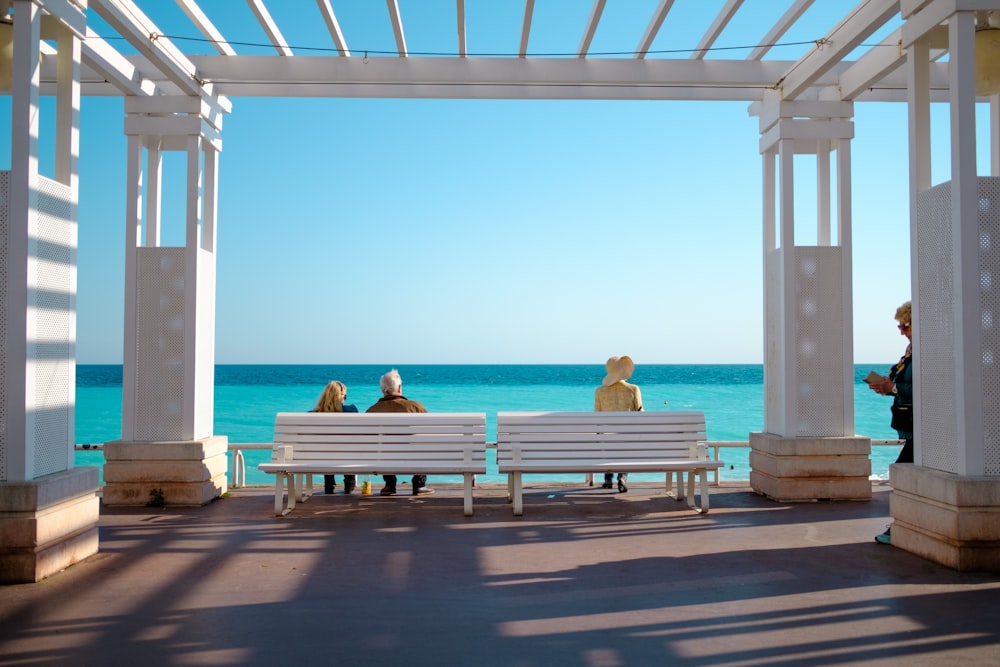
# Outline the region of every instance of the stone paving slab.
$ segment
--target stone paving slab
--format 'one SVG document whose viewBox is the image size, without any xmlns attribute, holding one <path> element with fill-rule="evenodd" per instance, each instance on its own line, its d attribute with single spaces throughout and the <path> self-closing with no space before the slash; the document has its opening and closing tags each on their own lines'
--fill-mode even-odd
<svg viewBox="0 0 1000 667">
<path fill-rule="evenodd" d="M 440 487 L 434 496 L 315 496 L 286 517 L 274 517 L 271 489 L 243 489 L 202 509 L 102 508 L 101 553 L 38 584 L 0 587 L 0 665 L 290 665 L 307 661 L 318 664 L 482 666 L 759 665 L 1000 665 L 1000 575 L 956 572 L 872 540 L 888 523 L 888 486 L 876 485 L 872 502 L 781 504 L 759 497 L 740 484 L 712 489 L 712 513 L 700 516 L 652 485 L 633 485 L 628 494 L 581 486 L 527 485 L 524 517 L 513 517 L 502 487 L 477 488 L 474 517 L 462 517 L 461 488 Z"/>
</svg>

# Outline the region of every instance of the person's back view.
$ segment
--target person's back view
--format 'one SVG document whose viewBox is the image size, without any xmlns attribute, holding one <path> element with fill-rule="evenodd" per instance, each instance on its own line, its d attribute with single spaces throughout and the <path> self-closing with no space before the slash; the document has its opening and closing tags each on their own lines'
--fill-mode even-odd
<svg viewBox="0 0 1000 667">
<path fill-rule="evenodd" d="M 344 404 L 347 394 L 346 385 L 339 381 L 335 380 L 328 383 L 321 394 L 312 412 L 344 412 L 357 413 L 358 409 L 353 405 Z M 333 494 L 336 483 L 335 475 L 324 475 L 324 493 L 328 495 Z M 344 475 L 344 494 L 351 494 L 355 487 L 356 479 L 355 475 Z"/>
<path fill-rule="evenodd" d="M 601 384 L 595 391 L 595 411 L 639 411 L 643 410 L 641 392 L 638 386 L 626 382 L 631 376 L 634 371 L 634 363 L 630 357 L 624 355 L 620 357 L 610 357 L 605 364 L 607 373 Z M 626 484 L 627 473 L 618 473 L 617 484 L 619 492 L 623 493 L 628 491 Z M 613 488 L 613 473 L 605 473 L 602 487 L 608 489 Z"/>
<path fill-rule="evenodd" d="M 400 413 L 427 413 L 426 408 L 419 402 L 405 398 L 401 392 L 402 381 L 397 369 L 392 369 L 381 377 L 379 386 L 384 396 L 367 409 L 367 413 L 391 412 Z M 426 475 L 412 475 L 412 495 L 424 495 L 433 493 L 433 489 L 426 488 Z M 379 495 L 396 495 L 397 475 L 383 475 L 384 485 Z"/>
</svg>

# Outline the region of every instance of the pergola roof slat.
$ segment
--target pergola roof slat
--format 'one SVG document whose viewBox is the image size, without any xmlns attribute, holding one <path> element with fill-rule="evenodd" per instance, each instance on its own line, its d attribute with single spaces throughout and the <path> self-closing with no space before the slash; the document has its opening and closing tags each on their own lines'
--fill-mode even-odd
<svg viewBox="0 0 1000 667">
<path fill-rule="evenodd" d="M 386 0 L 386 3 L 396 42 L 398 55 L 401 57 L 408 57 L 408 52 L 405 39 L 399 7 L 397 0 Z"/>
<path fill-rule="evenodd" d="M 526 0 L 525 5 L 519 50 L 519 58 L 526 58 L 534 6 L 534 0 Z"/>
<path fill-rule="evenodd" d="M 248 4 L 256 16 L 258 21 L 268 37 L 271 43 L 275 48 L 280 56 L 293 56 L 292 50 L 290 49 L 276 23 L 273 19 L 263 0 L 247 0 Z"/>
<path fill-rule="evenodd" d="M 176 0 L 177 3 L 183 10 L 195 26 L 212 44 L 221 55 L 235 56 L 236 52 L 194 0 Z"/>
<path fill-rule="evenodd" d="M 634 59 L 644 59 L 649 51 L 651 46 L 675 0 L 661 0 L 651 19 L 633 55 Z"/>
<path fill-rule="evenodd" d="M 602 15 L 607 0 L 595 0 L 582 38 L 577 53 L 578 57 L 582 58 L 586 57 Z"/>
<path fill-rule="evenodd" d="M 704 36 L 690 56 L 693 59 L 702 59 L 718 38 L 742 4 L 744 0 L 728 0 L 725 6 L 716 17 L 712 24 Z"/>
<path fill-rule="evenodd" d="M 330 3 L 330 0 L 317 0 L 317 4 L 326 24 L 331 37 L 340 56 L 350 56 L 351 54 L 347 46 L 338 20 Z"/>
</svg>

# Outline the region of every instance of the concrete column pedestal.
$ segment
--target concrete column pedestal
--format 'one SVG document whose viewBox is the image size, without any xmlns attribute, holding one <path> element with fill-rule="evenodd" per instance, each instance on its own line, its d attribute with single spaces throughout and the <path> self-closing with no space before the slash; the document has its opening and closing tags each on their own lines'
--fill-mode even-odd
<svg viewBox="0 0 1000 667">
<path fill-rule="evenodd" d="M 174 442 L 136 442 L 114 441 L 104 444 L 105 461 L 103 503 L 109 506 L 139 506 L 161 503 L 167 506 L 199 506 L 207 504 L 227 491 L 227 458 L 228 438 L 224 436 L 212 436 L 201 440 Z"/>
<path fill-rule="evenodd" d="M 97 467 L 81 467 L 27 481 L 0 483 L 0 584 L 34 583 L 98 552 L 98 526 L 100 503 L 97 495 L 99 476 Z"/>
<path fill-rule="evenodd" d="M 995 477 L 962 476 L 909 464 L 890 465 L 890 479 L 893 490 L 890 500 L 890 513 L 894 520 L 891 529 L 891 541 L 893 546 L 960 571 L 977 571 L 1000 572 L 1000 485 Z"/>
<path fill-rule="evenodd" d="M 851 500 L 866 501 L 871 499 L 871 439 L 864 437 L 806 437 L 792 438 L 766 433 L 750 433 L 750 484 L 755 492 L 780 502 L 803 502 L 823 500 Z"/>
</svg>

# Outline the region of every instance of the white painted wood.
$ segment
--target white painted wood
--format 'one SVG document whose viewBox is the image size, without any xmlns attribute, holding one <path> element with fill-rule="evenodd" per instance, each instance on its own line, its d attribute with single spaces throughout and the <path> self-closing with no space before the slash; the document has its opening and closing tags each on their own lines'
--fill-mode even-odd
<svg viewBox="0 0 1000 667">
<path fill-rule="evenodd" d="M 972 11 L 953 14 L 948 21 L 951 69 L 951 114 L 952 246 L 954 250 L 954 297 L 956 402 L 958 409 L 958 449 L 957 474 L 962 475 L 983 475 L 984 430 L 983 425 L 983 328 L 981 298 L 982 285 L 980 263 L 979 186 L 977 171 L 974 34 L 976 18 Z M 929 394 L 921 390 L 922 397 Z"/>
<path fill-rule="evenodd" d="M 687 499 L 692 508 L 706 513 L 710 507 L 707 489 L 707 470 L 718 470 L 725 463 L 709 459 L 704 444 L 706 433 L 704 414 L 700 412 L 643 411 L 639 412 L 502 412 L 497 414 L 497 460 L 499 472 L 508 474 L 508 492 L 515 516 L 523 513 L 523 475 L 539 473 L 608 472 L 666 472 L 668 492 L 672 486 L 672 474 L 677 473 L 677 500 Z M 696 507 L 692 490 L 695 476 L 701 479 L 701 507 Z M 683 475 L 689 472 L 690 480 L 687 494 L 683 485 Z"/>
<path fill-rule="evenodd" d="M 602 15 L 607 0 L 594 0 L 594 2 L 576 55 L 580 58 L 586 57 Z"/>
<path fill-rule="evenodd" d="M 212 46 L 222 55 L 235 56 L 236 52 L 217 28 L 202 10 L 195 0 L 175 0 L 202 35 L 211 42 Z"/>
<path fill-rule="evenodd" d="M 461 58 L 467 57 L 466 27 L 465 4 L 464 0 L 456 0 L 457 35 L 458 39 L 458 51 L 457 55 Z"/>
<path fill-rule="evenodd" d="M 292 56 L 293 54 L 280 30 L 263 1 L 264 0 L 246 0 L 268 38 L 280 56 Z"/>
<path fill-rule="evenodd" d="M 93 9 L 146 58 L 175 85 L 186 94 L 200 95 L 204 92 L 197 81 L 195 67 L 181 51 L 167 39 L 150 39 L 151 34 L 162 34 L 152 20 L 148 18 L 132 0 L 90 0 L 89 7 Z"/>
<path fill-rule="evenodd" d="M 872 48 L 863 56 L 852 64 L 840 77 L 840 94 L 845 99 L 855 99 L 866 89 L 876 84 L 888 75 L 904 65 L 906 57 L 905 51 L 901 45 L 902 33 L 898 28 L 882 40 L 877 47 Z"/>
<path fill-rule="evenodd" d="M 519 58 L 525 58 L 527 53 L 534 6 L 534 0 L 525 0 L 525 8 L 523 17 L 519 53 Z"/>
<path fill-rule="evenodd" d="M 843 59 L 898 11 L 898 0 L 870 0 L 860 5 L 826 35 L 823 47 L 812 51 L 798 62 L 782 79 L 783 98 L 788 99 L 797 97 L 803 93 L 821 77 Z"/>
<path fill-rule="evenodd" d="M 350 51 L 347 46 L 338 20 L 330 3 L 330 0 L 316 0 L 319 8 L 339 55 L 347 57 L 351 55 Z"/>
<path fill-rule="evenodd" d="M 660 0 L 659 4 L 656 9 L 633 55 L 634 59 L 641 60 L 645 59 L 648 52 L 660 29 L 662 24 L 674 3 L 674 0 Z"/>
<path fill-rule="evenodd" d="M 261 471 L 278 476 L 275 487 L 275 514 L 285 514 L 294 507 L 295 483 L 292 478 L 296 475 L 327 474 L 398 474 L 463 474 L 463 511 L 466 516 L 473 515 L 472 490 L 475 474 L 486 474 L 485 413 L 279 413 L 276 418 L 272 461 L 258 466 Z M 287 493 L 288 505 L 282 506 L 281 493 Z"/>
<path fill-rule="evenodd" d="M 402 58 L 408 57 L 408 52 L 399 8 L 397 0 L 386 0 L 386 3 L 396 42 L 398 55 Z"/>
<path fill-rule="evenodd" d="M 768 32 L 761 40 L 760 44 L 747 56 L 747 60 L 760 60 L 781 38 L 812 4 L 815 0 L 796 0 L 776 23 L 772 26 Z"/>
<path fill-rule="evenodd" d="M 716 16 L 706 33 L 699 42 L 697 46 L 689 56 L 693 59 L 703 59 L 708 51 L 714 44 L 722 32 L 731 20 L 744 1 L 742 0 L 727 0 L 725 5 Z"/>
</svg>

